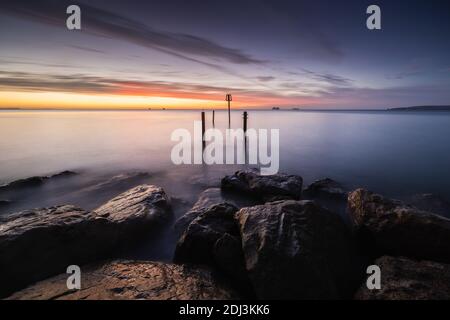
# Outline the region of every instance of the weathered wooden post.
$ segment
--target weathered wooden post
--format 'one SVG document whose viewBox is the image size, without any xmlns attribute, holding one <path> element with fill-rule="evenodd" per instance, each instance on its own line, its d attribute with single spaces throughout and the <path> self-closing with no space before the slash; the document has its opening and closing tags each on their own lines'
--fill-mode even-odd
<svg viewBox="0 0 450 320">
<path fill-rule="evenodd" d="M 226 100 L 228 103 L 228 112 L 229 124 L 229 128 L 231 125 L 231 118 L 230 111 L 231 107 L 232 95 L 230 94 L 226 94 Z"/>
<path fill-rule="evenodd" d="M 215 125 L 215 110 L 213 110 L 212 113 L 212 122 L 214 128 Z"/>
<path fill-rule="evenodd" d="M 201 112 L 202 126 L 202 139 L 203 143 L 205 141 L 204 138 L 205 133 L 206 129 L 205 122 L 205 112 L 203 111 Z"/>
<path fill-rule="evenodd" d="M 244 134 L 247 130 L 247 127 L 248 113 L 245 111 L 243 114 L 243 128 Z"/>
</svg>

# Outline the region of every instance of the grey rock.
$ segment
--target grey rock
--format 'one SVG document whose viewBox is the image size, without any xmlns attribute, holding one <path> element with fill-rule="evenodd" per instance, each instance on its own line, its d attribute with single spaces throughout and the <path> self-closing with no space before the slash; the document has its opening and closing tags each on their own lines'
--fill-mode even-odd
<svg viewBox="0 0 450 320">
<path fill-rule="evenodd" d="M 318 198 L 323 197 L 337 199 L 346 199 L 348 193 L 341 184 L 331 179 L 327 178 L 326 179 L 318 180 L 308 186 L 303 192 L 304 197 L 313 198 Z"/>
<path fill-rule="evenodd" d="M 31 283 L 62 272 L 71 264 L 82 264 L 109 256 L 118 246 L 125 246 L 166 220 L 170 213 L 170 209 L 168 199 L 163 190 L 154 186 L 144 185 L 139 186 L 120 195 L 93 212 L 88 212 L 72 206 L 62 206 L 43 209 L 35 209 L 4 216 L 0 220 L 0 275 L 1 279 L 0 296 L 4 296 Z"/>
<path fill-rule="evenodd" d="M 185 263 L 201 265 L 206 265 L 219 271 L 223 275 L 229 279 L 232 284 L 247 294 L 251 291 L 250 286 L 245 268 L 241 243 L 237 222 L 235 221 L 234 216 L 238 209 L 231 204 L 223 203 L 216 205 L 210 206 L 206 211 L 192 221 L 178 240 L 174 256 L 174 262 L 180 264 Z"/>
<path fill-rule="evenodd" d="M 202 192 L 199 197 L 197 201 L 191 209 L 185 214 L 178 219 L 175 224 L 175 229 L 179 232 L 184 231 L 189 224 L 196 218 L 207 211 L 211 206 L 226 202 L 222 197 L 220 188 L 209 188 Z"/>
<path fill-rule="evenodd" d="M 67 273 L 43 281 L 16 293 L 7 299 L 11 300 L 136 300 L 218 300 L 239 299 L 237 293 L 218 281 L 210 270 L 204 268 L 184 266 L 153 262 L 125 261 L 117 261 L 98 267 L 92 267 L 82 268 L 82 277 L 81 290 L 68 290 L 66 285 Z"/>
<path fill-rule="evenodd" d="M 352 261 L 355 261 L 349 231 L 342 221 L 334 214 L 322 208 L 310 201 L 280 201 L 242 209 L 236 214 L 239 223 L 246 268 L 258 299 L 337 299 L 351 296 L 356 286 Z"/>
<path fill-rule="evenodd" d="M 298 200 L 301 196 L 303 181 L 301 177 L 293 175 L 280 174 L 269 176 L 262 176 L 251 170 L 246 171 L 238 171 L 233 175 L 224 177 L 221 182 L 221 188 L 225 191 L 243 194 L 256 198 L 263 202 L 291 199 Z"/>
<path fill-rule="evenodd" d="M 446 262 L 450 262 L 450 220 L 432 213 L 420 210 L 396 200 L 391 200 L 363 189 L 359 189 L 349 194 L 348 202 L 349 214 L 357 230 L 362 233 L 373 242 L 375 247 L 379 252 L 378 254 L 385 255 L 404 256 L 419 259 Z"/>
<path fill-rule="evenodd" d="M 395 257 L 383 256 L 373 263 L 381 268 L 381 290 L 369 290 L 364 282 L 356 294 L 355 299 L 360 300 L 450 300 L 450 265 L 428 261 L 416 261 L 402 257 Z"/>
</svg>

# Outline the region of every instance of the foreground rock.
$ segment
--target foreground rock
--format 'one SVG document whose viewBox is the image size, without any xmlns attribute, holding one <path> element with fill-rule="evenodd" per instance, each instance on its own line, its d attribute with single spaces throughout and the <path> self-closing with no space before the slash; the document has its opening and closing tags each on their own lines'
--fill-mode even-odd
<svg viewBox="0 0 450 320">
<path fill-rule="evenodd" d="M 381 196 L 362 189 L 358 189 L 350 194 L 348 200 L 349 212 L 352 220 L 356 227 L 365 238 L 372 242 L 379 254 L 387 254 L 397 256 L 405 256 L 414 258 L 445 262 L 450 262 L 450 220 L 418 209 L 404 204 L 398 201 L 386 199 Z"/>
<path fill-rule="evenodd" d="M 180 232 L 184 231 L 191 222 L 196 218 L 208 211 L 211 206 L 220 204 L 225 202 L 222 197 L 220 188 L 209 188 L 202 192 L 199 197 L 197 201 L 194 205 L 191 210 L 190 210 L 176 221 L 175 229 Z"/>
<path fill-rule="evenodd" d="M 126 245 L 165 221 L 169 217 L 170 211 L 168 198 L 162 189 L 154 186 L 144 185 L 135 188 L 120 195 L 93 212 L 88 212 L 72 206 L 62 206 L 44 209 L 29 210 L 6 216 L 0 219 L 0 273 L 1 277 L 0 296 L 4 296 L 31 283 L 62 272 L 70 265 L 75 264 L 80 265 L 110 255 L 117 247 Z"/>
<path fill-rule="evenodd" d="M 270 176 L 262 176 L 253 171 L 238 171 L 233 175 L 224 177 L 221 182 L 221 186 L 222 190 L 237 193 L 246 194 L 263 202 L 291 199 L 298 200 L 301 196 L 303 180 L 300 176 L 280 174 Z"/>
<path fill-rule="evenodd" d="M 359 274 L 350 262 L 355 261 L 352 251 L 350 235 L 345 225 L 337 216 L 310 201 L 279 201 L 253 207 L 241 209 L 236 215 L 239 223 L 246 268 L 258 298 L 263 299 L 338 299 L 352 296 L 358 279 L 352 279 L 356 275 L 359 279 Z"/>
<path fill-rule="evenodd" d="M 344 188 L 341 184 L 331 179 L 327 178 L 325 179 L 316 181 L 307 187 L 303 192 L 303 196 L 310 199 L 319 198 L 326 198 L 342 200 L 347 200 L 347 193 Z"/>
<path fill-rule="evenodd" d="M 241 246 L 241 242 L 238 227 L 234 215 L 238 209 L 231 204 L 221 203 L 223 204 L 214 205 L 201 215 L 192 221 L 180 238 L 177 244 L 174 257 L 174 262 L 179 263 L 187 263 L 192 264 L 207 265 L 219 271 L 228 278 L 233 285 L 249 295 L 251 290 L 244 264 L 243 254 Z"/>
<path fill-rule="evenodd" d="M 93 211 L 94 219 L 105 218 L 109 223 L 114 225 L 120 236 L 130 237 L 134 234 L 145 231 L 150 227 L 166 222 L 170 216 L 170 204 L 169 199 L 163 189 L 152 185 L 140 185 L 116 197 L 97 209 Z"/>
<path fill-rule="evenodd" d="M 82 275 L 81 290 L 75 291 L 66 289 L 67 274 L 63 274 L 36 284 L 9 297 L 10 300 L 48 300 L 52 299 L 69 300 L 132 300 L 137 299 L 160 300 L 207 300 L 218 299 L 223 300 L 239 298 L 237 294 L 226 286 L 218 282 L 208 269 L 191 267 L 160 263 L 148 262 L 116 261 L 97 268 L 82 269 Z"/>
<path fill-rule="evenodd" d="M 416 261 L 401 257 L 397 258 L 385 256 L 377 260 L 375 264 L 379 266 L 381 270 L 381 290 L 368 290 L 365 282 L 357 293 L 355 298 L 361 300 L 450 300 L 450 265 L 427 261 Z"/>
<path fill-rule="evenodd" d="M 432 212 L 446 217 L 450 218 L 450 202 L 438 195 L 432 194 L 419 194 L 412 197 L 408 200 L 408 203 L 417 208 L 421 210 Z"/>
</svg>

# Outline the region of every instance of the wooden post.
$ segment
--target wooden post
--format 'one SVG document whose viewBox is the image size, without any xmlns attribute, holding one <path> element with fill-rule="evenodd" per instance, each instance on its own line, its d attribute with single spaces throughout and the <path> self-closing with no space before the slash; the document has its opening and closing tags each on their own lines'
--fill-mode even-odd
<svg viewBox="0 0 450 320">
<path fill-rule="evenodd" d="M 205 127 L 206 129 L 205 124 L 205 112 L 203 111 L 201 112 L 202 126 L 202 141 L 204 141 Z"/>
<path fill-rule="evenodd" d="M 244 134 L 247 130 L 247 127 L 248 113 L 245 111 L 243 114 L 243 128 Z"/>
<path fill-rule="evenodd" d="M 226 100 L 228 103 L 228 112 L 229 124 L 229 128 L 231 125 L 231 116 L 230 112 L 231 108 L 232 95 L 231 94 L 227 94 L 226 96 Z"/>
<path fill-rule="evenodd" d="M 215 110 L 213 110 L 212 113 L 212 122 L 214 128 L 215 125 Z"/>
</svg>

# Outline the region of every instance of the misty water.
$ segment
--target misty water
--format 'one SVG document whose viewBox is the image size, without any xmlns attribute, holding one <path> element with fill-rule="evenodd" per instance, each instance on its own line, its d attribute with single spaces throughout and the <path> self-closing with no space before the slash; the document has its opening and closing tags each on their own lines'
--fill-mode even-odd
<svg viewBox="0 0 450 320">
<path fill-rule="evenodd" d="M 220 178 L 244 166 L 173 165 L 170 157 L 172 147 L 177 143 L 170 140 L 172 131 L 181 127 L 193 131 L 193 122 L 200 119 L 200 111 L 0 111 L 0 185 L 32 176 L 47 176 L 67 170 L 75 171 L 77 175 L 53 179 L 40 186 L 12 193 L 0 193 L 0 200 L 10 200 L 9 204 L 0 208 L 0 214 L 4 215 L 26 209 L 66 204 L 71 204 L 90 210 L 134 186 L 145 183 L 162 186 L 173 199 L 174 220 L 190 208 L 201 191 L 212 186 L 220 186 Z M 280 129 L 280 170 L 285 173 L 302 175 L 307 185 L 317 179 L 328 177 L 338 181 L 349 189 L 361 187 L 395 198 L 402 198 L 419 193 L 434 193 L 450 199 L 450 112 L 348 112 L 268 111 L 249 111 L 249 129 Z M 134 251 L 125 253 L 130 257 L 170 260 L 176 238 L 170 226 L 151 236 Z M 216 112 L 216 128 L 225 129 L 228 124 L 227 112 Z M 231 128 L 242 127 L 242 111 L 233 111 Z M 207 128 L 212 126 L 212 111 L 206 111 Z"/>
</svg>

